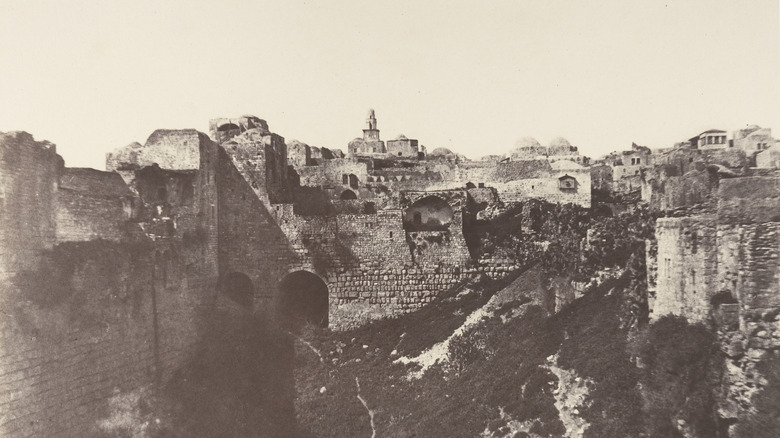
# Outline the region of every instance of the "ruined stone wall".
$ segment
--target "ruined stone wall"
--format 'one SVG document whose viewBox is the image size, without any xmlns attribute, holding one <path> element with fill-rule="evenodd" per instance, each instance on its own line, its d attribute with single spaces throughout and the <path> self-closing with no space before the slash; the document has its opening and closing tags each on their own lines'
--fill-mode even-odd
<svg viewBox="0 0 780 438">
<path fill-rule="evenodd" d="M 224 149 L 220 149 L 217 172 L 219 243 L 218 248 L 220 277 L 235 272 L 243 273 L 251 279 L 254 289 L 254 307 L 257 312 L 274 311 L 276 303 L 278 283 L 291 266 L 299 266 L 303 263 L 285 234 L 275 220 L 275 205 L 269 210 L 258 195 L 257 191 L 246 178 L 246 173 L 237 168 L 234 160 Z"/>
<path fill-rule="evenodd" d="M 699 170 L 693 169 L 682 176 L 676 177 L 670 177 L 666 179 L 663 185 L 663 190 L 657 198 L 657 203 L 651 204 L 656 208 L 662 210 L 666 210 L 695 205 L 705 202 L 708 198 L 717 188 L 717 176 L 706 170 Z"/>
<path fill-rule="evenodd" d="M 718 219 L 719 245 L 718 260 L 720 264 L 718 275 L 719 291 L 728 292 L 740 302 L 740 326 L 745 333 L 755 333 L 758 326 L 773 325 L 762 315 L 780 309 L 780 208 L 780 177 L 765 176 L 728 179 L 722 181 L 719 193 Z M 776 347 L 780 346 L 780 326 L 765 327 L 766 340 Z M 779 336 L 772 337 L 773 332 Z"/>
<path fill-rule="evenodd" d="M 106 161 L 106 171 L 122 170 L 129 168 L 140 168 L 154 164 L 158 164 L 161 168 L 175 170 L 198 169 L 200 165 L 200 144 L 206 141 L 210 141 L 207 135 L 192 129 L 172 130 L 160 129 L 153 132 L 142 147 L 137 142 L 107 154 Z"/>
<path fill-rule="evenodd" d="M 656 221 L 656 238 L 658 243 L 657 262 L 657 278 L 655 300 L 652 311 L 653 318 L 668 314 L 683 315 L 693 322 L 705 321 L 708 317 L 710 309 L 710 300 L 716 292 L 717 267 L 717 247 L 716 218 L 713 214 L 680 218 L 661 218 Z"/>
<path fill-rule="evenodd" d="M 235 167 L 243 176 L 258 197 L 269 209 L 272 203 L 283 203 L 291 201 L 291 190 L 288 179 L 286 146 L 282 137 L 275 134 L 261 132 L 250 130 L 222 144 L 222 146 Z"/>
<path fill-rule="evenodd" d="M 343 158 L 339 159 L 323 160 L 321 164 L 317 166 L 299 167 L 296 168 L 300 178 L 300 184 L 303 186 L 316 187 L 344 186 L 345 190 L 349 185 L 343 183 L 343 175 L 354 174 L 358 179 L 361 185 L 366 182 L 368 173 L 368 167 L 366 163 L 357 161 L 351 158 Z"/>
<path fill-rule="evenodd" d="M 134 245 L 94 241 L 58 245 L 47 253 L 41 267 L 4 284 L 0 300 L 5 317 L 0 320 L 2 339 L 0 343 L 0 404 L 6 414 L 0 421 L 0 435 L 12 437 L 44 436 L 79 437 L 99 434 L 100 420 L 109 417 L 109 398 L 166 381 L 194 350 L 206 305 L 212 296 L 212 279 L 187 266 L 182 255 L 187 250 L 172 242 Z"/>
<path fill-rule="evenodd" d="M 50 248 L 56 242 L 56 211 L 55 202 L 59 173 L 63 163 L 53 144 L 45 141 L 36 142 L 31 134 L 23 132 L 0 133 L 0 280 L 20 271 L 37 267 L 40 250 Z"/>
<path fill-rule="evenodd" d="M 0 404 L 7 413 L 0 421 L 0 436 L 81 436 L 100 435 L 100 421 L 109 417 L 109 399 L 167 381 L 195 349 L 202 334 L 201 329 L 216 296 L 217 273 L 215 189 L 214 179 L 216 145 L 203 135 L 171 132 L 170 138 L 179 139 L 183 150 L 196 149 L 199 163 L 194 170 L 162 170 L 158 166 L 138 168 L 138 156 L 155 157 L 158 151 L 131 146 L 132 155 L 121 149 L 120 154 L 131 161 L 114 160 L 115 165 L 128 169 L 123 175 L 150 200 L 135 196 L 118 175 L 89 169 L 62 169 L 61 183 L 56 198 L 39 197 L 48 202 L 47 211 L 57 211 L 56 237 L 59 243 L 44 252 L 40 263 L 29 264 L 1 284 L 0 307 L 6 317 L 0 319 Z M 29 169 L 24 181 L 32 182 L 61 173 L 41 166 Z M 175 223 L 168 233 L 157 233 L 157 226 L 165 220 Z M 50 221 L 44 214 L 27 219 L 37 227 Z M 155 184 L 167 186 L 163 199 L 155 199 L 159 188 Z M 187 182 L 191 191 L 183 195 L 181 182 Z M 165 144 L 164 150 L 173 143 L 158 136 L 157 141 Z M 153 178 L 173 173 L 177 178 Z"/>
<path fill-rule="evenodd" d="M 656 237 L 658 242 L 656 299 L 653 309 L 654 317 L 669 313 L 679 314 L 696 321 L 706 319 L 713 307 L 709 300 L 717 294 L 724 303 L 733 300 L 739 303 L 740 326 L 747 332 L 752 332 L 748 326 L 762 319 L 758 315 L 780 308 L 780 261 L 780 212 L 780 178 L 773 176 L 756 176 L 720 180 L 717 215 L 708 215 L 658 219 L 656 223 Z M 649 259 L 648 272 L 656 266 Z"/>
<path fill-rule="evenodd" d="M 537 178 L 531 178 L 507 182 L 508 183 L 491 183 L 490 186 L 497 189 L 500 199 L 505 203 L 526 201 L 532 199 L 542 199 L 548 202 L 565 204 L 572 203 L 586 207 L 590 207 L 590 175 L 584 173 L 575 175 L 579 186 L 574 190 L 562 190 L 559 186 L 559 181 L 557 177 Z M 562 172 L 560 176 L 565 175 Z"/>
<path fill-rule="evenodd" d="M 95 240 L 99 238 L 116 241 L 128 239 L 131 231 L 141 232 L 139 228 L 127 223 L 136 213 L 140 201 L 129 189 L 119 174 L 111 172 L 103 172 L 92 169 L 77 169 L 65 168 L 60 177 L 60 184 L 57 193 L 57 208 L 56 223 L 58 242 Z M 135 230 L 128 230 L 131 226 Z"/>
</svg>

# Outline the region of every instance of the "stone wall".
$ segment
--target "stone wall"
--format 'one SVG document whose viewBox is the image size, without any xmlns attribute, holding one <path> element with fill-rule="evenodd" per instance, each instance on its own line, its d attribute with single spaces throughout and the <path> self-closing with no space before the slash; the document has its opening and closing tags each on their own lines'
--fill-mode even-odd
<svg viewBox="0 0 780 438">
<path fill-rule="evenodd" d="M 106 161 L 106 171 L 122 170 L 129 168 L 139 168 L 156 164 L 165 169 L 179 170 L 188 169 L 198 169 L 200 165 L 200 144 L 209 139 L 206 135 L 193 129 L 173 130 L 160 129 L 153 132 L 143 146 L 136 142 L 107 154 Z"/>
<path fill-rule="evenodd" d="M 245 173 L 236 168 L 235 161 L 224 149 L 220 149 L 217 174 L 219 241 L 218 249 L 220 278 L 235 272 L 247 275 L 252 280 L 254 291 L 254 309 L 259 312 L 274 312 L 279 282 L 291 267 L 301 265 L 301 259 L 276 221 L 271 211 L 277 210 L 274 205 L 270 211 L 258 195 L 258 190 L 262 194 L 262 189 L 252 187 L 245 177 Z"/>
<path fill-rule="evenodd" d="M 653 318 L 668 314 L 683 315 L 693 322 L 705 321 L 708 317 L 710 309 L 710 300 L 716 291 L 715 286 L 717 275 L 716 217 L 711 215 L 681 218 L 661 218 L 656 221 L 656 238 L 658 243 L 656 296 L 652 311 Z"/>
<path fill-rule="evenodd" d="M 718 206 L 716 214 L 658 219 L 656 223 L 657 259 L 648 256 L 648 276 L 656 277 L 655 301 L 651 309 L 653 318 L 666 314 L 682 315 L 693 321 L 702 321 L 719 311 L 720 304 L 729 305 L 738 303 L 737 316 L 740 329 L 747 338 L 763 332 L 751 342 L 776 348 L 780 346 L 780 324 L 772 317 L 780 308 L 780 205 L 780 176 L 757 176 L 723 179 L 718 190 Z"/>
<path fill-rule="evenodd" d="M 130 190 L 118 173 L 110 172 L 103 172 L 92 169 L 79 169 L 65 168 L 60 177 L 60 184 L 57 193 L 57 213 L 56 217 L 57 241 L 61 242 L 72 241 L 86 241 L 100 239 L 118 241 L 128 239 L 131 232 L 140 233 L 141 229 L 127 222 L 137 214 L 140 201 Z"/>
<path fill-rule="evenodd" d="M 97 241 L 62 244 L 48 252 L 40 268 L 16 277 L 4 286 L 0 300 L 5 317 L 0 320 L 0 332 L 4 338 L 0 344 L 0 403 L 5 414 L 0 421 L 0 435 L 19 437 L 55 436 L 62 437 L 79 437 L 99 433 L 99 421 L 109 416 L 108 400 L 113 396 L 167 380 L 192 352 L 198 337 L 199 325 L 205 314 L 202 309 L 212 296 L 212 280 L 185 266 L 182 246 L 168 243 L 133 245 Z"/>
<path fill-rule="evenodd" d="M 23 132 L 0 133 L 0 280 L 24 269 L 31 269 L 37 266 L 40 251 L 51 247 L 56 241 L 56 213 L 55 202 L 59 173 L 63 163 L 53 144 L 45 141 L 36 142 L 31 134 Z"/>
<path fill-rule="evenodd" d="M 317 187 L 334 187 L 344 186 L 345 189 L 350 187 L 348 184 L 344 184 L 343 175 L 347 175 L 352 174 L 356 176 L 361 185 L 366 183 L 368 172 L 368 167 L 366 163 L 358 161 L 352 158 L 343 158 L 341 159 L 323 160 L 321 164 L 317 166 L 297 167 L 296 170 L 300 178 L 300 183 L 302 186 Z"/>
<path fill-rule="evenodd" d="M 0 307 L 5 317 L 0 319 L 0 408 L 6 414 L 0 420 L 0 436 L 71 436 L 100 435 L 100 420 L 109 417 L 109 398 L 166 382 L 191 354 L 202 336 L 201 328 L 215 302 L 217 279 L 217 238 L 215 170 L 217 145 L 198 132 L 167 132 L 145 147 L 132 146 L 120 151 L 113 163 L 124 170 L 123 175 L 87 169 L 64 169 L 52 145 L 23 141 L 3 148 L 5 163 L 20 167 L 29 156 L 32 164 L 20 180 L 30 186 L 42 181 L 50 194 L 38 186 L 36 196 L 11 186 L 3 192 L 10 197 L 5 205 L 22 204 L 23 210 L 37 214 L 25 216 L 25 229 L 50 230 L 43 246 L 31 236 L 28 243 L 9 241 L 11 251 L 23 254 L 30 241 L 37 246 L 36 254 L 0 284 Z M 139 156 L 149 160 L 160 153 L 164 164 L 171 149 L 181 149 L 186 156 L 185 163 L 169 164 L 176 168 L 192 166 L 191 159 L 198 160 L 193 169 L 166 170 L 151 162 L 150 167 L 139 166 Z M 123 180 L 124 176 L 131 183 L 132 191 Z"/>
<path fill-rule="evenodd" d="M 281 136 L 256 130 L 249 130 L 221 145 L 232 161 L 234 166 L 248 183 L 255 193 L 269 209 L 272 203 L 283 203 L 291 201 L 291 191 L 288 177 L 286 144 Z"/>
</svg>

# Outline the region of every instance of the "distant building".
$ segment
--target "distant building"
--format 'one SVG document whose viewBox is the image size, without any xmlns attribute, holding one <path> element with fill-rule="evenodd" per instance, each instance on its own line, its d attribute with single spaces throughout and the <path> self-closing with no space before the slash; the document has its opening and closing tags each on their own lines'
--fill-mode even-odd
<svg viewBox="0 0 780 438">
<path fill-rule="evenodd" d="M 348 153 L 353 156 L 358 155 L 367 155 L 386 154 L 387 150 L 384 143 L 380 138 L 379 129 L 377 129 L 377 121 L 374 110 L 370 108 L 366 123 L 367 127 L 363 131 L 363 138 L 356 138 L 348 143 Z"/>
<path fill-rule="evenodd" d="M 748 155 L 755 152 L 765 150 L 773 146 L 776 140 L 772 137 L 771 128 L 762 128 L 757 125 L 751 125 L 746 128 L 734 131 L 733 134 L 733 141 L 734 147 L 744 150 Z"/>
<path fill-rule="evenodd" d="M 727 139 L 727 134 L 725 130 L 711 129 L 700 133 L 700 134 L 689 139 L 690 144 L 693 148 L 704 149 L 724 149 L 733 146 Z"/>
<path fill-rule="evenodd" d="M 394 140 L 389 140 L 387 143 L 387 151 L 390 155 L 395 157 L 418 158 L 420 151 L 417 139 L 410 139 L 401 134 Z"/>
</svg>

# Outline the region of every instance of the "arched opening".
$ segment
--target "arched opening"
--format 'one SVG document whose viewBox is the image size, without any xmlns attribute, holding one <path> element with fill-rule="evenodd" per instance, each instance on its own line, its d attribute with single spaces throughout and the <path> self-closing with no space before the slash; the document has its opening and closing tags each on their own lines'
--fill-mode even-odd
<svg viewBox="0 0 780 438">
<path fill-rule="evenodd" d="M 254 287 L 250 278 L 245 274 L 238 272 L 232 272 L 225 275 L 220 282 L 220 293 L 224 295 L 236 303 L 244 307 L 251 308 L 253 304 L 254 292 Z"/>
<path fill-rule="evenodd" d="M 348 177 L 348 183 L 351 188 L 355 189 L 359 188 L 359 180 L 357 176 L 353 174 L 349 174 Z"/>
<path fill-rule="evenodd" d="M 280 315 L 294 329 L 308 323 L 321 327 L 328 327 L 328 286 L 319 276 L 306 271 L 296 271 L 284 277 L 279 285 L 280 293 Z"/>
<path fill-rule="evenodd" d="M 340 195 L 340 199 L 343 200 L 353 200 L 357 199 L 357 195 L 351 190 L 347 189 Z"/>
<path fill-rule="evenodd" d="M 406 211 L 404 215 L 404 227 L 409 231 L 446 231 L 453 219 L 453 211 L 449 204 L 444 200 L 436 196 L 428 196 L 417 201 L 410 206 Z"/>
<path fill-rule="evenodd" d="M 217 129 L 217 131 L 223 132 L 240 129 L 238 125 L 231 123 L 225 123 L 227 124 L 220 125 Z"/>
</svg>

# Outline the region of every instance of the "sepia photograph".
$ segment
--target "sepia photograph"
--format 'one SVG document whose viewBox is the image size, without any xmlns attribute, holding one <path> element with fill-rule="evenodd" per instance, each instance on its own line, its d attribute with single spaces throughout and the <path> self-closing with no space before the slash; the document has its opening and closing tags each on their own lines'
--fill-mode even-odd
<svg viewBox="0 0 780 438">
<path fill-rule="evenodd" d="M 776 0 L 372 0 L 168 0 L 0 0 L 0 438 L 780 438 L 780 3 Z"/>
</svg>

